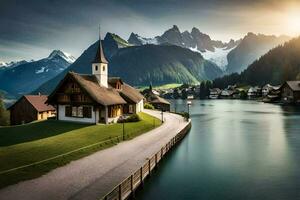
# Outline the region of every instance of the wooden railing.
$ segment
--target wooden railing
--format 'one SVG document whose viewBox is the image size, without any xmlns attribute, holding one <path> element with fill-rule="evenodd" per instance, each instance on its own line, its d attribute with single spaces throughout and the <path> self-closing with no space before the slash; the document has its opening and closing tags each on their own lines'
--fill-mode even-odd
<svg viewBox="0 0 300 200">
<path fill-rule="evenodd" d="M 107 194 L 103 197 L 102 196 L 101 200 L 123 200 L 127 199 L 132 195 L 134 195 L 136 189 L 143 184 L 145 178 L 150 175 L 152 170 L 158 165 L 158 163 L 166 154 L 168 152 L 180 141 L 181 141 L 188 132 L 191 127 L 191 123 L 189 120 L 189 122 L 183 130 L 182 130 L 174 137 L 164 146 L 155 154 L 144 163 L 142 167 L 137 170 L 117 186 L 114 188 Z"/>
</svg>

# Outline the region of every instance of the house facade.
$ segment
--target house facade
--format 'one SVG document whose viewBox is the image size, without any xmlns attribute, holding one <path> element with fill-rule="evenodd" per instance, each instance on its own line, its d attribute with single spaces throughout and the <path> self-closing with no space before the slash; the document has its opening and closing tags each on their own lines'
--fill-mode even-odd
<svg viewBox="0 0 300 200">
<path fill-rule="evenodd" d="M 281 90 L 281 101 L 284 103 L 300 104 L 300 81 L 286 81 L 282 86 L 280 90 Z"/>
<path fill-rule="evenodd" d="M 47 99 L 47 95 L 27 95 L 23 96 L 16 102 L 11 106 L 7 109 L 10 111 L 10 121 L 11 125 L 17 125 L 32 122 L 32 121 L 43 120 L 47 119 L 50 117 L 55 117 L 56 111 L 54 107 L 46 104 Z"/>
<path fill-rule="evenodd" d="M 169 102 L 165 99 L 161 97 L 156 93 L 154 91 L 152 88 L 151 84 L 149 87 L 149 89 L 146 89 L 142 92 L 145 98 L 146 102 L 152 105 L 155 109 L 163 111 L 170 111 L 170 102 Z"/>
<path fill-rule="evenodd" d="M 257 99 L 257 98 L 262 96 L 262 90 L 261 88 L 256 86 L 257 87 L 250 87 L 247 93 L 248 99 Z"/>
<path fill-rule="evenodd" d="M 218 88 L 212 88 L 211 90 L 210 88 L 209 98 L 212 99 L 218 99 L 222 91 Z"/>
<path fill-rule="evenodd" d="M 125 83 L 118 77 L 108 77 L 108 63 L 104 55 L 101 43 L 101 39 L 99 39 L 99 43 L 94 61 L 91 66 L 92 68 L 92 74 L 80 74 L 73 72 L 69 72 L 61 81 L 53 92 L 49 96 L 48 103 L 56 107 L 57 109 L 57 120 L 70 121 L 96 124 L 101 123 L 105 124 L 118 122 L 118 118 L 143 111 L 143 96 L 136 89 Z"/>
</svg>

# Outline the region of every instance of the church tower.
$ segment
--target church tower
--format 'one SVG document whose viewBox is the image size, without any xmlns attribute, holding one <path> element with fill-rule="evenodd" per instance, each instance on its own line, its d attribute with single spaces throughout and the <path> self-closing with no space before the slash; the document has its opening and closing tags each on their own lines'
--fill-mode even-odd
<svg viewBox="0 0 300 200">
<path fill-rule="evenodd" d="M 100 85 L 100 86 L 108 88 L 108 62 L 105 57 L 104 54 L 102 47 L 101 40 L 100 31 L 99 34 L 99 41 L 95 58 L 92 64 L 92 74 L 96 76 Z"/>
</svg>

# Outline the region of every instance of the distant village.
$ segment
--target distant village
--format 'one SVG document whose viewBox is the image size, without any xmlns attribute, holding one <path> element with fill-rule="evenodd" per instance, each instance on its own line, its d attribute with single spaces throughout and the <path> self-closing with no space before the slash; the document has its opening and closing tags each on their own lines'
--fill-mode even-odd
<svg viewBox="0 0 300 200">
<path fill-rule="evenodd" d="M 286 81 L 284 84 L 275 86 L 268 84 L 262 87 L 257 86 L 253 87 L 239 87 L 235 85 L 229 85 L 226 89 L 212 88 L 203 87 L 200 85 L 189 85 L 185 84 L 179 87 L 170 89 L 158 89 L 154 91 L 157 95 L 161 95 L 163 97 L 167 99 L 244 99 L 257 100 L 262 101 L 268 103 L 281 103 L 296 104 L 300 104 L 300 81 Z"/>
</svg>

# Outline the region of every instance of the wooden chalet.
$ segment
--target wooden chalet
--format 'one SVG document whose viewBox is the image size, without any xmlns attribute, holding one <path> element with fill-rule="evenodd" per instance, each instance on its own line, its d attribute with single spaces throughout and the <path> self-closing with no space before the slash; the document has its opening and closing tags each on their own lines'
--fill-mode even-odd
<svg viewBox="0 0 300 200">
<path fill-rule="evenodd" d="M 146 102 L 152 105 L 155 109 L 163 111 L 170 111 L 170 102 L 169 102 L 165 99 L 161 97 L 154 92 L 153 93 L 152 86 L 150 85 L 149 89 L 145 89 L 143 92 L 144 97 L 145 95 Z"/>
<path fill-rule="evenodd" d="M 283 103 L 294 104 L 300 104 L 300 81 L 287 81 L 281 86 L 280 91 L 281 89 L 281 100 Z"/>
<path fill-rule="evenodd" d="M 11 125 L 15 125 L 27 123 L 38 120 L 44 120 L 55 116 L 55 109 L 53 106 L 49 105 L 46 104 L 47 99 L 47 95 L 26 95 L 24 96 L 23 96 L 16 102 L 11 106 L 7 109 L 10 111 L 10 121 Z"/>
<path fill-rule="evenodd" d="M 87 123 L 105 123 L 105 124 L 117 122 L 119 117 L 136 113 L 143 111 L 143 96 L 136 89 L 125 83 L 118 77 L 108 77 L 108 63 L 104 56 L 104 55 L 101 43 L 101 39 L 100 39 L 95 59 L 92 64 L 92 74 L 80 74 L 73 72 L 66 73 L 66 75 L 49 97 L 47 102 L 57 108 L 57 119 L 59 120 L 80 122 Z"/>
</svg>

